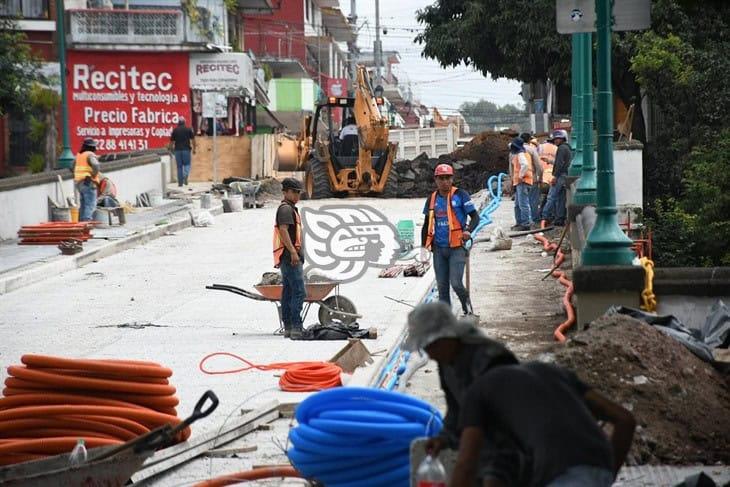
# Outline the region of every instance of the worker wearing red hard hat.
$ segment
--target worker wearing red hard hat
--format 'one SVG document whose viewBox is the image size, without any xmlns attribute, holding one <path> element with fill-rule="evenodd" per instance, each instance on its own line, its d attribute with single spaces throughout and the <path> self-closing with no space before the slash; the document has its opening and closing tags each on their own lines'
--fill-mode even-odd
<svg viewBox="0 0 730 487">
<path fill-rule="evenodd" d="M 450 164 L 439 164 L 434 171 L 437 188 L 427 199 L 423 211 L 425 218 L 421 236 L 422 246 L 431 250 L 439 295 L 439 300 L 450 305 L 450 289 L 453 288 L 460 301 L 465 315 L 473 314 L 468 292 L 462 281 L 468 252 L 464 245 L 471 237 L 471 233 L 479 222 L 479 216 L 468 192 L 456 188 L 453 184 L 454 170 Z"/>
</svg>

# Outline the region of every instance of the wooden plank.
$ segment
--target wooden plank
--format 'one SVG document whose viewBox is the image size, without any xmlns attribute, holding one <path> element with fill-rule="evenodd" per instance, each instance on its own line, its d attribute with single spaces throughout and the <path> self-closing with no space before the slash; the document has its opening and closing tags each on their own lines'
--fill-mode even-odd
<svg viewBox="0 0 730 487">
<path fill-rule="evenodd" d="M 245 445 L 241 447 L 227 448 L 210 450 L 204 453 L 205 456 L 213 458 L 223 458 L 227 457 L 241 453 L 250 453 L 258 450 L 257 445 Z"/>
<path fill-rule="evenodd" d="M 210 450 L 229 443 L 239 438 L 280 417 L 278 401 L 274 400 L 242 417 L 234 426 L 227 428 L 225 432 L 214 431 L 207 434 L 192 438 L 186 442 L 158 451 L 146 461 L 142 468 L 131 477 L 133 484 L 138 485 L 150 478 L 180 465 Z"/>
</svg>

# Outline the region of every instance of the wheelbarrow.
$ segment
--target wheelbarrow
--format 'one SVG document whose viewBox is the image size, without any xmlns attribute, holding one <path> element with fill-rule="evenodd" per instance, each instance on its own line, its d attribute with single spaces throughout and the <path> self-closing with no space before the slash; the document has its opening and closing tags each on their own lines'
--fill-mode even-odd
<svg viewBox="0 0 730 487">
<path fill-rule="evenodd" d="M 339 281 L 325 281 L 321 282 L 305 282 L 306 295 L 302 312 L 302 323 L 306 319 L 312 304 L 319 304 L 318 317 L 319 323 L 323 325 L 330 325 L 337 322 L 347 325 L 353 323 L 362 316 L 358 314 L 354 303 L 349 299 L 339 294 Z M 279 320 L 279 327 L 273 334 L 278 335 L 285 333 L 282 319 L 280 302 L 284 285 L 279 284 L 267 285 L 255 285 L 256 292 L 251 291 L 228 285 L 214 284 L 206 287 L 205 289 L 227 291 L 253 300 L 273 302 L 276 306 Z M 330 295 L 333 290 L 334 294 Z"/>
<path fill-rule="evenodd" d="M 194 422 L 209 415 L 217 408 L 219 401 L 216 395 L 209 389 L 198 401 L 191 416 L 174 427 L 168 424 L 120 445 L 88 449 L 87 461 L 76 467 L 70 466 L 70 453 L 63 454 L 40 460 L 26 462 L 6 467 L 0 468 L 0 485 L 18 487 L 23 486 L 46 487 L 66 486 L 71 487 L 86 487 L 92 485 L 115 487 L 123 487 L 136 472 L 142 468 L 144 462 L 159 449 L 172 444 L 177 434 Z M 204 410 L 205 404 L 209 399 L 211 404 Z"/>
</svg>

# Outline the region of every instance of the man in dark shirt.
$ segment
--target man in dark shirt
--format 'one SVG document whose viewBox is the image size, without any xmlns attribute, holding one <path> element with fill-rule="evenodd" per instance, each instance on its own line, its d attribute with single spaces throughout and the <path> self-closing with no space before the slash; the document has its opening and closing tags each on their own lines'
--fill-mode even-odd
<svg viewBox="0 0 730 487">
<path fill-rule="evenodd" d="M 274 265 L 281 270 L 283 288 L 281 300 L 281 317 L 284 328 L 284 336 L 293 339 L 301 338 L 303 326 L 301 315 L 304 300 L 306 296 L 303 268 L 304 256 L 302 242 L 302 224 L 296 204 L 299 200 L 303 188 L 301 182 L 292 178 L 285 178 L 282 183 L 282 189 L 284 197 L 277 211 L 274 232 Z"/>
<path fill-rule="evenodd" d="M 572 158 L 572 152 L 567 142 L 568 136 L 566 130 L 556 130 L 551 135 L 553 142 L 557 147 L 553 169 L 553 174 L 546 204 L 542 214 L 543 219 L 555 226 L 561 226 L 565 225 L 566 210 L 566 179 L 568 171 Z"/>
<path fill-rule="evenodd" d="M 170 141 L 171 148 L 174 152 L 177 164 L 177 178 L 179 187 L 188 184 L 188 178 L 191 168 L 191 149 L 193 154 L 196 152 L 196 144 L 193 131 L 190 127 L 185 127 L 185 118 L 179 117 L 177 126 L 172 131 Z"/>
</svg>

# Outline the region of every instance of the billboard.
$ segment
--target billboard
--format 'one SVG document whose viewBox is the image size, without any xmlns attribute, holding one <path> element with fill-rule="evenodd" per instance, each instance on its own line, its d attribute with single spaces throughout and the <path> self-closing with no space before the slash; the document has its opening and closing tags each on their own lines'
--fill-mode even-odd
<svg viewBox="0 0 730 487">
<path fill-rule="evenodd" d="M 91 137 L 97 140 L 99 153 L 136 151 L 165 147 L 169 142 L 171 130 L 177 123 L 180 116 L 190 119 L 188 53 L 149 53 L 68 51 L 67 78 L 70 137 L 73 151 L 77 151 L 85 137 Z"/>
</svg>

